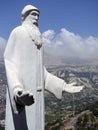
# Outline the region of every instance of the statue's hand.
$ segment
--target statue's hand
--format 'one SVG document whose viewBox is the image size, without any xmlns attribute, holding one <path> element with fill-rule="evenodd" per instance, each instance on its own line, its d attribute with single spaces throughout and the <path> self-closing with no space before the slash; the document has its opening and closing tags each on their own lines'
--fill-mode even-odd
<svg viewBox="0 0 98 130">
<path fill-rule="evenodd" d="M 24 91 L 21 89 L 17 91 L 15 97 L 16 102 L 21 105 L 24 105 L 29 106 L 33 104 L 34 103 L 34 99 L 32 94 L 31 93 L 27 91 Z"/>
<path fill-rule="evenodd" d="M 76 86 L 76 83 L 75 82 L 68 84 L 64 84 L 63 88 L 63 92 L 64 91 L 71 93 L 76 93 L 80 92 L 83 88 L 85 86 Z"/>
</svg>

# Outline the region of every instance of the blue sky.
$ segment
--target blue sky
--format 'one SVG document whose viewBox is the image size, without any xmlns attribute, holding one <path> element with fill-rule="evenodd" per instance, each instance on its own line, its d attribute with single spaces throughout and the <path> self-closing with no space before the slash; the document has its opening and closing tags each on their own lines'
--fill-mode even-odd
<svg viewBox="0 0 98 130">
<path fill-rule="evenodd" d="M 0 3 L 0 37 L 2 37 L 6 39 L 7 40 L 10 33 L 13 28 L 21 24 L 20 17 L 20 15 L 21 11 L 25 5 L 30 4 L 34 5 L 39 8 L 41 12 L 39 21 L 39 25 L 41 32 L 44 32 L 49 29 L 53 30 L 57 33 L 59 32 L 61 28 L 65 28 L 69 31 L 74 33 L 82 37 L 87 37 L 91 36 L 98 37 L 98 0 L 1 0 Z"/>
<path fill-rule="evenodd" d="M 3 44 L 1 45 L 3 46 L 5 42 L 8 38 L 12 29 L 21 24 L 21 12 L 24 6 L 28 4 L 31 4 L 39 8 L 40 12 L 41 12 L 39 22 L 39 26 L 40 30 L 42 33 L 44 46 L 46 53 L 58 58 L 62 59 L 71 59 L 75 58 L 76 59 L 93 60 L 97 60 L 98 63 L 98 0 L 1 0 L 0 7 L 0 38 L 1 38 L 5 39 Z M 1 42 L 3 40 L 0 40 L 0 44 Z"/>
</svg>

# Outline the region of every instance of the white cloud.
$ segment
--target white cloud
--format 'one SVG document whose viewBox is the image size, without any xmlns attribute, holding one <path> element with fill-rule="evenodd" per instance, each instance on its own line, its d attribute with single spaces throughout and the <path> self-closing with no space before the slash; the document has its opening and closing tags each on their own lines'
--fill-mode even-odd
<svg viewBox="0 0 98 130">
<path fill-rule="evenodd" d="M 43 41 L 48 44 L 49 44 L 53 43 L 51 42 L 53 39 L 55 35 L 55 32 L 53 30 L 49 30 L 47 31 L 42 34 L 43 38 Z"/>
<path fill-rule="evenodd" d="M 72 57 L 86 59 L 91 59 L 95 58 L 98 59 L 98 38 L 96 38 L 92 36 L 90 36 L 86 38 L 82 38 L 82 37 L 71 32 L 70 32 L 64 28 L 63 27 L 57 35 L 53 30 L 49 30 L 45 32 L 42 34 L 43 38 L 44 45 L 45 47 L 45 51 L 50 54 L 54 56 L 58 56 L 67 58 L 69 57 L 74 58 Z"/>
<path fill-rule="evenodd" d="M 55 57 L 68 58 L 81 58 L 86 60 L 91 59 L 98 59 L 98 38 L 96 37 L 90 36 L 86 38 L 84 38 L 80 36 L 75 34 L 76 33 L 71 32 L 64 28 L 62 28 L 59 33 L 57 33 L 53 30 L 48 30 L 46 31 L 42 34 L 43 38 L 44 45 L 45 49 L 45 53 L 46 52 L 51 55 Z M 6 40 L 1 37 L 0 38 L 0 59 L 2 59 L 4 52 L 4 51 L 6 44 Z"/>
<path fill-rule="evenodd" d="M 6 40 L 4 38 L 0 37 L 0 48 L 5 49 L 6 44 Z"/>
<path fill-rule="evenodd" d="M 4 51 L 6 46 L 6 40 L 4 38 L 0 37 L 0 60 L 3 60 Z"/>
</svg>

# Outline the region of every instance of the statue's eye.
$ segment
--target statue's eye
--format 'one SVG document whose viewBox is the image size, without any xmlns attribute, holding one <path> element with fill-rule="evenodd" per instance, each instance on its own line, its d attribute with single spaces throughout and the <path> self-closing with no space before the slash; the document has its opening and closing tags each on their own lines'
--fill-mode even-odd
<svg viewBox="0 0 98 130">
<path fill-rule="evenodd" d="M 32 14 L 35 16 L 38 14 L 34 13 Z"/>
<path fill-rule="evenodd" d="M 31 13 L 31 15 L 35 16 L 39 15 L 36 13 Z"/>
<path fill-rule="evenodd" d="M 31 12 L 30 15 L 34 16 L 39 18 L 39 13 L 35 12 Z"/>
</svg>

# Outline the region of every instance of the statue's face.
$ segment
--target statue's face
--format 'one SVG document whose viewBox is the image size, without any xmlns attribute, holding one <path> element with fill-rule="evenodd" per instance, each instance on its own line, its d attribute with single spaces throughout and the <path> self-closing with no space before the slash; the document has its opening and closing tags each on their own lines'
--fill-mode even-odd
<svg viewBox="0 0 98 130">
<path fill-rule="evenodd" d="M 31 11 L 27 17 L 27 19 L 29 19 L 32 23 L 33 24 L 38 25 L 39 13 L 40 12 L 33 10 L 35 11 Z"/>
</svg>

